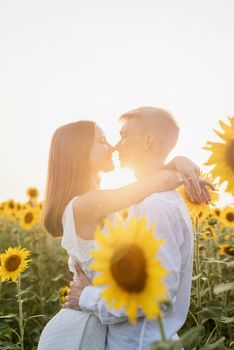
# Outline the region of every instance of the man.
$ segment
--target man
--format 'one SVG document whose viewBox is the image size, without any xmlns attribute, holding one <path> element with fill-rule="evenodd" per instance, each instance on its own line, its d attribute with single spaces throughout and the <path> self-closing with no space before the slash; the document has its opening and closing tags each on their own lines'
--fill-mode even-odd
<svg viewBox="0 0 234 350">
<path fill-rule="evenodd" d="M 149 196 L 139 203 L 130 208 L 127 221 L 134 214 L 139 217 L 145 215 L 150 226 L 156 223 L 155 234 L 159 239 L 165 239 L 166 243 L 160 249 L 158 257 L 166 268 L 171 272 L 165 281 L 168 287 L 171 306 L 165 310 L 163 321 L 167 338 L 178 339 L 177 331 L 181 328 L 186 319 L 189 307 L 191 287 L 193 260 L 193 232 L 188 211 L 180 195 L 175 190 L 166 192 L 156 193 Z M 120 119 L 123 123 L 121 131 L 121 139 L 116 146 L 122 166 L 127 166 L 133 169 L 137 178 L 142 178 L 162 169 L 168 155 L 175 145 L 178 139 L 179 129 L 172 115 L 163 109 L 151 107 L 142 107 L 122 115 Z M 100 288 L 91 286 L 85 275 L 77 266 L 80 282 L 72 283 L 65 307 L 76 308 L 94 313 L 100 319 L 102 323 L 108 325 L 106 350 L 123 350 L 149 349 L 151 343 L 161 339 L 159 326 L 156 321 L 148 321 L 139 309 L 137 325 L 133 326 L 128 322 L 124 309 L 118 310 L 108 310 L 105 301 L 100 298 Z"/>
</svg>

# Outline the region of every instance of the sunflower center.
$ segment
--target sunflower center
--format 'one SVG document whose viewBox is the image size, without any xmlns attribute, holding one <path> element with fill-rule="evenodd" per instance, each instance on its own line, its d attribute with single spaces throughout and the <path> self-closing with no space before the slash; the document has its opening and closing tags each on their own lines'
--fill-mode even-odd
<svg viewBox="0 0 234 350">
<path fill-rule="evenodd" d="M 220 216 L 221 212 L 219 209 L 215 209 L 214 211 L 216 215 L 216 216 Z"/>
<path fill-rule="evenodd" d="M 21 260 L 21 258 L 17 255 L 13 255 L 9 257 L 8 257 L 5 263 L 5 267 L 7 271 L 13 271 L 17 270 L 18 266 L 19 267 Z"/>
<path fill-rule="evenodd" d="M 232 222 L 234 222 L 234 213 L 227 213 L 226 217 L 227 221 Z"/>
<path fill-rule="evenodd" d="M 227 149 L 226 158 L 227 156 L 227 161 L 231 168 L 234 170 L 234 140 L 232 140 Z"/>
<path fill-rule="evenodd" d="M 12 201 L 10 201 L 8 205 L 10 209 L 14 209 L 14 202 Z"/>
<path fill-rule="evenodd" d="M 25 222 L 27 223 L 31 223 L 33 219 L 33 214 L 31 213 L 27 213 L 25 216 Z"/>
<path fill-rule="evenodd" d="M 30 195 L 31 197 L 35 197 L 37 194 L 38 193 L 34 190 L 30 190 Z"/>
<path fill-rule="evenodd" d="M 145 286 L 147 274 L 146 271 L 146 262 L 144 254 L 141 248 L 135 245 L 128 247 L 124 247 L 120 250 L 115 253 L 111 261 L 111 271 L 114 278 L 118 285 L 128 292 L 139 292 L 143 290 Z"/>
<path fill-rule="evenodd" d="M 228 246 L 224 248 L 225 253 L 229 255 L 234 255 L 234 248 L 230 246 Z"/>
</svg>

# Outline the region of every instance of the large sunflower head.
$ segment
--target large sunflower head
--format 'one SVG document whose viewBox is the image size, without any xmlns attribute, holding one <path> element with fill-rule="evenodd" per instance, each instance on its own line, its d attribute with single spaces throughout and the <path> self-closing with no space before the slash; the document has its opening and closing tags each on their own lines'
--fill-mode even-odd
<svg viewBox="0 0 234 350">
<path fill-rule="evenodd" d="M 224 208 L 221 214 L 222 221 L 223 225 L 230 228 L 234 228 L 234 207 L 230 206 L 228 206 Z"/>
<path fill-rule="evenodd" d="M 106 285 L 106 288 L 102 290 L 101 296 L 106 300 L 109 306 L 118 309 L 122 307 L 126 307 L 126 312 L 131 323 L 135 324 L 137 308 L 141 307 L 144 313 L 149 319 L 153 319 L 160 311 L 159 303 L 166 300 L 167 289 L 163 281 L 168 272 L 157 257 L 157 253 L 164 241 L 155 239 L 153 227 L 148 228 L 146 218 L 137 219 L 133 216 L 126 227 L 122 221 L 118 220 L 113 224 L 107 220 L 105 224 L 109 232 L 105 233 L 98 228 L 95 235 L 95 239 L 100 249 L 90 252 L 94 259 L 94 261 L 89 268 L 101 273 L 93 279 L 93 285 Z"/>
<path fill-rule="evenodd" d="M 219 121 L 220 125 L 223 129 L 223 133 L 218 131 L 214 130 L 217 135 L 221 138 L 222 142 L 212 142 L 208 141 L 207 146 L 203 148 L 213 153 L 205 164 L 209 166 L 214 166 L 211 172 L 213 179 L 218 178 L 220 184 L 227 181 L 227 191 L 234 195 L 234 117 L 228 117 L 229 121 L 230 121 L 230 125 L 225 124 L 223 121 Z"/>
<path fill-rule="evenodd" d="M 17 279 L 20 273 L 26 269 L 30 260 L 27 259 L 30 254 L 30 252 L 24 248 L 19 247 L 13 248 L 9 247 L 4 253 L 0 255 L 0 279 L 3 281 L 11 279 L 15 282 Z"/>
<path fill-rule="evenodd" d="M 216 190 L 215 191 L 211 190 L 209 186 L 207 186 L 208 189 L 210 193 L 211 199 L 210 203 L 208 205 L 204 203 L 196 203 L 192 202 L 189 196 L 186 191 L 184 186 L 180 186 L 178 190 L 178 191 L 184 200 L 187 206 L 190 213 L 191 217 L 196 218 L 201 221 L 208 215 L 212 207 L 214 207 L 217 200 L 218 200 L 219 196 Z M 201 172 L 200 177 L 210 182 L 212 182 L 211 177 L 209 174 L 204 174 L 206 173 Z"/>
</svg>

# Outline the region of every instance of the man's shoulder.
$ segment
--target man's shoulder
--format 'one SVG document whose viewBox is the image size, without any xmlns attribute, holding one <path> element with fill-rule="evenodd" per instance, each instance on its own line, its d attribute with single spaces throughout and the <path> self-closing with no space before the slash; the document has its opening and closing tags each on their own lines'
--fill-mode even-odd
<svg viewBox="0 0 234 350">
<path fill-rule="evenodd" d="M 160 203 L 164 203 L 170 206 L 172 206 L 182 201 L 183 202 L 182 198 L 176 190 L 173 191 L 157 192 L 156 192 L 144 198 L 144 200 L 138 204 L 139 206 L 144 205 L 148 205 L 150 202 L 153 206 L 154 202 L 155 204 Z"/>
<path fill-rule="evenodd" d="M 148 196 L 141 202 L 134 206 L 133 207 L 132 213 L 135 213 L 137 215 L 143 215 L 149 213 L 154 213 L 155 217 L 168 216 L 173 217 L 181 222 L 185 223 L 186 227 L 192 230 L 190 215 L 187 207 L 183 199 L 179 193 L 175 189 L 174 191 L 170 191 L 154 193 Z"/>
</svg>

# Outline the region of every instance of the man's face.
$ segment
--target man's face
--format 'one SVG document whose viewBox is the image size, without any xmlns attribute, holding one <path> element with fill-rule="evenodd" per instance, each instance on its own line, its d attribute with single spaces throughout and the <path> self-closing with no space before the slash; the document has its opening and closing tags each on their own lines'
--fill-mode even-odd
<svg viewBox="0 0 234 350">
<path fill-rule="evenodd" d="M 125 121 L 121 129 L 120 134 L 121 138 L 115 147 L 119 153 L 119 157 L 120 161 L 122 167 L 127 167 L 135 170 L 139 167 L 141 160 L 144 155 L 144 150 L 145 134 L 143 129 L 142 131 L 142 123 L 138 120 L 134 118 Z"/>
</svg>

